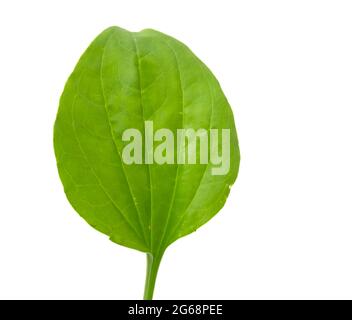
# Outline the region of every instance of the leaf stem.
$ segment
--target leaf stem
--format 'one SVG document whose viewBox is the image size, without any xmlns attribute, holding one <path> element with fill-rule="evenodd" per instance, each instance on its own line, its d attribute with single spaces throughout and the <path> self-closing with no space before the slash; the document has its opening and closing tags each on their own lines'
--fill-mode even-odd
<svg viewBox="0 0 352 320">
<path fill-rule="evenodd" d="M 157 275 L 160 264 L 163 254 L 163 252 L 160 253 L 162 254 L 154 255 L 151 253 L 147 253 L 147 268 L 145 284 L 144 296 L 144 300 L 152 300 L 153 298 L 153 294 Z"/>
</svg>

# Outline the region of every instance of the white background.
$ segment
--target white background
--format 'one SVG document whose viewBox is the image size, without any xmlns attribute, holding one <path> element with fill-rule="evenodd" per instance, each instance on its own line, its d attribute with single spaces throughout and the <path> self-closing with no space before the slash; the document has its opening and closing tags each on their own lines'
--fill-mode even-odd
<svg viewBox="0 0 352 320">
<path fill-rule="evenodd" d="M 173 36 L 184 42 L 207 64 L 217 77 L 234 110 L 242 155 L 239 177 L 223 210 L 211 221 L 195 233 L 178 241 L 167 250 L 160 269 L 155 295 L 156 299 L 269 299 L 352 298 L 352 46 L 352 1 L 299 1 L 232 1 L 164 1 L 87 1 L 12 1 L 0 3 L 0 260 L 0 298 L 63 299 L 138 299 L 142 297 L 145 272 L 145 257 L 142 253 L 116 245 L 86 224 L 70 206 L 66 199 L 57 172 L 52 143 L 52 130 L 60 95 L 66 80 L 81 54 L 95 36 L 108 26 L 117 25 L 132 31 L 153 28 Z"/>
</svg>

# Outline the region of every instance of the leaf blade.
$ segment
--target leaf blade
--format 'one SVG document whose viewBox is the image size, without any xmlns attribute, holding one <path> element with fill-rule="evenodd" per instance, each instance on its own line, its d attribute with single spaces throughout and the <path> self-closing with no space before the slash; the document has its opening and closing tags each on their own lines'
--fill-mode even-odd
<svg viewBox="0 0 352 320">
<path fill-rule="evenodd" d="M 171 37 L 150 29 L 135 33 L 116 27 L 110 27 L 97 37 L 82 56 L 66 85 L 61 99 L 54 132 L 54 144 L 59 172 L 68 199 L 77 212 L 90 224 L 98 230 L 108 235 L 112 241 L 141 251 L 157 254 L 179 238 L 194 231 L 213 217 L 222 207 L 237 176 L 240 159 L 237 136 L 232 111 L 216 79 L 208 68 L 182 43 Z M 130 165 L 123 164 L 121 153 L 126 143 L 121 140 L 123 131 L 128 128 L 136 128 L 144 133 L 146 120 L 153 120 L 154 130 L 168 127 L 175 135 L 180 128 L 231 129 L 231 170 L 224 176 L 212 176 L 210 164 L 178 164 L 162 166 L 156 164 Z"/>
</svg>

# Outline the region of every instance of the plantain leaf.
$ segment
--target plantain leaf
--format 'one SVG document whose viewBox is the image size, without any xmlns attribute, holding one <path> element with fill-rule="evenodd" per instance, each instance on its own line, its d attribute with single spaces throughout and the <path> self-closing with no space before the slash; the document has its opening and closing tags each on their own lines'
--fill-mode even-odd
<svg viewBox="0 0 352 320">
<path fill-rule="evenodd" d="M 59 174 L 67 197 L 72 206 L 91 226 L 109 236 L 112 241 L 121 245 L 146 252 L 148 264 L 145 293 L 146 300 L 152 298 L 157 271 L 165 249 L 177 239 L 194 231 L 214 216 L 223 206 L 238 172 L 240 158 L 237 138 L 232 111 L 216 79 L 210 71 L 185 45 L 171 37 L 150 29 L 135 33 L 116 27 L 111 27 L 102 32 L 85 51 L 67 82 L 61 98 L 54 129 L 54 146 Z M 178 137 L 178 129 L 207 130 L 205 133 L 228 130 L 230 143 L 226 151 L 222 142 L 226 140 L 219 135 L 218 143 L 211 146 L 206 155 L 210 158 L 214 155 L 228 155 L 228 167 L 221 171 L 218 161 L 200 162 L 201 149 L 186 149 L 193 143 L 191 138 L 185 140 L 185 151 L 179 162 L 175 160 L 181 154 L 180 143 L 162 134 L 158 137 L 148 136 L 165 127 L 174 137 Z M 132 128 L 141 133 L 141 142 L 134 135 L 134 144 L 124 138 L 125 131 Z M 184 161 L 186 155 L 195 157 L 197 163 Z M 193 142 L 199 141 L 206 136 L 203 131 Z M 131 154 L 132 162 L 124 161 L 125 154 Z M 168 151 L 176 154 L 171 157 Z M 153 161 L 158 156 L 161 160 Z"/>
</svg>

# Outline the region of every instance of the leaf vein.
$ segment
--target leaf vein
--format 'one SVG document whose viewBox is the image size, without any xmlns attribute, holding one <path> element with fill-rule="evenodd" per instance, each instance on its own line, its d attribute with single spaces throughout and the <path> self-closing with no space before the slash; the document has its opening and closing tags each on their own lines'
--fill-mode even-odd
<svg viewBox="0 0 352 320">
<path fill-rule="evenodd" d="M 141 214 L 138 208 L 137 204 L 135 200 L 135 197 L 132 191 L 124 165 L 122 158 L 115 139 L 109 113 L 107 107 L 106 103 L 106 99 L 104 89 L 102 73 L 104 57 L 105 57 L 106 48 L 110 39 L 111 39 L 114 34 L 114 31 L 108 38 L 103 49 L 103 53 L 102 53 L 100 65 L 100 74 L 99 72 L 102 94 L 104 102 L 104 108 L 106 113 L 107 119 L 109 125 L 111 136 L 112 139 L 117 153 L 121 162 L 121 167 L 125 177 L 129 191 L 131 197 L 137 212 L 138 218 L 138 223 L 140 227 L 142 230 L 142 234 L 146 245 L 148 246 L 148 243 L 145 237 L 144 233 L 144 229 L 141 220 Z"/>
</svg>

